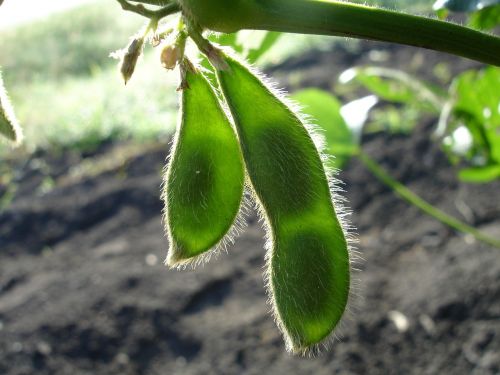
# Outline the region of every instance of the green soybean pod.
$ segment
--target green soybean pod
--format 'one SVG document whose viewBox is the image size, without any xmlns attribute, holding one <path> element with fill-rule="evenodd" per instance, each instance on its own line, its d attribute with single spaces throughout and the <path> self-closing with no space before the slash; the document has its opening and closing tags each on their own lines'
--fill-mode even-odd
<svg viewBox="0 0 500 375">
<path fill-rule="evenodd" d="M 277 322 L 284 334 L 288 349 L 303 354 L 319 349 L 319 344 L 325 342 L 339 322 L 348 302 L 350 283 L 350 270 L 349 247 L 346 234 L 347 227 L 336 211 L 331 184 L 320 154 L 303 121 L 287 103 L 246 66 L 231 57 L 226 57 L 228 69 L 217 71 L 219 82 L 234 119 L 243 153 L 247 171 L 268 228 L 268 286 Z"/>
<path fill-rule="evenodd" d="M 16 117 L 8 96 L 7 92 L 4 86 L 2 76 L 0 70 L 0 134 L 2 135 L 11 141 L 16 145 L 21 143 L 23 136 L 21 128 Z"/>
<path fill-rule="evenodd" d="M 201 255 L 210 255 L 207 251 L 225 246 L 228 238 L 239 227 L 237 217 L 242 201 L 244 186 L 244 166 L 236 134 L 217 97 L 207 79 L 186 60 L 182 63 L 183 77 L 180 122 L 176 134 L 164 185 L 163 199 L 165 203 L 165 219 L 170 245 L 167 262 L 171 267 L 202 261 Z"/>
</svg>

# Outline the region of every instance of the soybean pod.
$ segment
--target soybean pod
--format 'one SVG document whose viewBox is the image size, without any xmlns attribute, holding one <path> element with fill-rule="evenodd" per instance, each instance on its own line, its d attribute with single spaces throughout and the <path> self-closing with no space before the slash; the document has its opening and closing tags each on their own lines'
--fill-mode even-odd
<svg viewBox="0 0 500 375">
<path fill-rule="evenodd" d="M 237 224 L 237 216 L 242 200 L 244 185 L 244 166 L 237 137 L 208 80 L 185 59 L 181 65 L 182 76 L 181 113 L 180 122 L 176 134 L 164 185 L 165 219 L 170 245 L 167 261 L 167 265 L 174 266 L 189 263 L 197 260 L 209 250 L 224 244 L 232 226 Z"/>
<path fill-rule="evenodd" d="M 327 174 L 321 156 L 301 118 L 248 68 L 233 58 L 225 56 L 228 68 L 217 72 L 219 82 L 234 119 L 247 171 L 268 228 L 268 282 L 269 292 L 277 321 L 284 334 L 288 349 L 300 353 L 305 353 L 314 349 L 328 338 L 341 319 L 348 301 L 350 285 L 350 265 L 345 226 L 337 215 Z"/>
</svg>

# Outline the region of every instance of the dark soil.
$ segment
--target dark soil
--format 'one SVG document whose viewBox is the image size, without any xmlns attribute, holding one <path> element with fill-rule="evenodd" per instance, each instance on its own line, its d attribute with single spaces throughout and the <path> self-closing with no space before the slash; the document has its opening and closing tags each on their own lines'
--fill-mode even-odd
<svg viewBox="0 0 500 375">
<path fill-rule="evenodd" d="M 403 202 L 367 172 L 355 159 L 341 175 L 360 239 L 359 248 L 364 259 L 358 274 L 360 295 L 332 349 L 313 359 L 295 358 L 285 352 L 283 341 L 269 311 L 262 276 L 264 263 L 263 232 L 253 213 L 248 218 L 248 228 L 229 251 L 194 271 L 173 271 L 162 266 L 167 248 L 162 226 L 160 194 L 161 172 L 169 145 L 148 149 L 125 164 L 94 176 L 59 185 L 47 193 L 34 193 L 48 174 L 57 183 L 83 158 L 75 151 L 56 156 L 37 154 L 27 162 L 13 162 L 19 187 L 11 205 L 0 214 L 0 375 L 35 374 L 335 374 L 500 374 L 500 252 L 455 232 Z M 497 237 L 500 233 L 500 183 L 477 186 L 460 183 L 442 152 L 428 140 L 432 121 L 425 120 L 411 137 L 379 135 L 365 139 L 365 150 L 414 191 L 442 209 Z M 271 73 L 292 88 L 286 73 L 301 71 L 299 86 L 314 85 L 330 89 L 340 71 L 354 63 L 368 62 L 368 52 L 344 51 L 311 53 L 288 61 Z M 450 61 L 454 72 L 471 66 L 469 62 L 411 49 L 369 44 L 391 53 L 388 63 L 428 75 L 436 61 Z M 90 157 L 102 157 L 123 145 L 107 145 Z"/>
</svg>

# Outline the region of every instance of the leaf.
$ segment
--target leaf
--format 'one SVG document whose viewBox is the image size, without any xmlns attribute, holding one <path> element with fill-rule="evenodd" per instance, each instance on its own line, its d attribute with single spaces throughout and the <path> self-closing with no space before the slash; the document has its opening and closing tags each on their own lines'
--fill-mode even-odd
<svg viewBox="0 0 500 375">
<path fill-rule="evenodd" d="M 239 43 L 238 38 L 238 33 L 233 33 L 225 34 L 227 33 L 223 33 L 221 34 L 214 34 L 210 35 L 208 39 L 213 42 L 215 42 L 219 44 L 224 46 L 228 46 L 235 50 L 236 52 L 241 53 L 243 52 L 243 47 L 241 43 Z"/>
<path fill-rule="evenodd" d="M 225 34 L 215 34 L 210 36 L 209 40 L 217 43 L 223 46 L 231 47 L 234 50 L 245 57 L 249 62 L 254 63 L 268 51 L 278 40 L 283 33 L 258 30 L 244 30 L 235 33 Z"/>
<path fill-rule="evenodd" d="M 427 111 L 435 113 L 439 111 L 442 104 L 441 94 L 434 87 L 419 80 L 400 70 L 376 67 L 358 67 L 346 70 L 340 76 L 339 81 L 344 84 L 355 80 L 382 99 L 392 102 L 416 105 Z"/>
<path fill-rule="evenodd" d="M 260 57 L 262 57 L 278 40 L 281 37 L 282 33 L 276 32 L 266 32 L 259 45 L 259 46 L 248 51 L 247 58 L 251 63 L 258 61 Z"/>
<path fill-rule="evenodd" d="M 257 30 L 244 30 L 239 32 L 226 34 L 212 34 L 209 38 L 210 41 L 215 42 L 223 46 L 230 47 L 239 54 L 245 56 L 249 62 L 254 63 L 262 57 L 278 40 L 282 33 Z M 205 55 L 201 54 L 201 65 L 206 71 L 207 77 L 214 87 L 217 87 L 216 77 L 212 67 Z"/>
<path fill-rule="evenodd" d="M 500 0 L 437 0 L 435 3 L 433 8 L 437 11 L 438 16 L 441 17 L 442 15 L 447 16 L 447 11 L 458 12 L 464 12 L 471 13 L 468 23 L 468 26 L 474 28 L 482 30 L 491 30 L 500 24 Z"/>
<path fill-rule="evenodd" d="M 500 4 L 500 0 L 438 0 L 433 4 L 433 9 L 437 10 L 442 9 L 447 9 L 454 12 L 471 12 L 485 8 L 493 5 Z"/>
<path fill-rule="evenodd" d="M 371 110 L 370 122 L 365 127 L 365 133 L 371 133 L 384 131 L 393 134 L 409 134 L 420 121 L 421 111 L 411 105 L 401 107 L 403 108 L 392 105 L 388 105 Z"/>
<path fill-rule="evenodd" d="M 340 112 L 344 120 L 349 128 L 356 139 L 361 139 L 362 134 L 367 121 L 369 117 L 370 113 L 373 108 L 380 101 L 376 95 L 369 95 L 364 97 L 351 101 L 345 104 L 341 107 Z"/>
<path fill-rule="evenodd" d="M 459 177 L 462 181 L 466 182 L 479 183 L 483 183 L 490 182 L 499 178 L 500 178 L 500 165 L 487 165 L 489 166 L 469 168 L 462 169 L 459 173 Z"/>
<path fill-rule="evenodd" d="M 489 67 L 481 71 L 471 70 L 463 73 L 456 78 L 450 89 L 450 95 L 455 98 L 455 103 L 452 110 L 455 119 L 461 120 L 473 135 L 474 141 L 474 146 L 482 153 L 486 155 L 486 162 L 491 164 L 500 163 L 500 68 Z"/>
<path fill-rule="evenodd" d="M 468 22 L 468 26 L 478 29 L 483 30 L 490 30 L 494 28 L 498 25 L 500 25 L 500 4 L 495 6 L 490 6 L 473 13 L 471 15 Z"/>
<path fill-rule="evenodd" d="M 357 151 L 357 143 L 354 136 L 348 127 L 340 113 L 341 104 L 334 96 L 325 91 L 317 89 L 307 89 L 294 93 L 291 97 L 301 105 L 305 114 L 312 117 L 314 122 L 322 129 L 326 142 L 328 153 L 336 157 L 332 161 L 332 166 L 336 168 L 342 168 L 350 158 Z"/>
<path fill-rule="evenodd" d="M 13 109 L 11 104 L 6 90 L 4 86 L 2 77 L 0 71 L 0 134 L 16 144 L 16 145 L 20 143 L 22 139 L 22 131 L 19 125 Z"/>
</svg>

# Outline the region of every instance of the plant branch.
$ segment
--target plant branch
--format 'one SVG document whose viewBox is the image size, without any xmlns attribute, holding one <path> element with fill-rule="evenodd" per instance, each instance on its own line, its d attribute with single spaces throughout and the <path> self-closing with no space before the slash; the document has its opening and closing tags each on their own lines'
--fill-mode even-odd
<svg viewBox="0 0 500 375">
<path fill-rule="evenodd" d="M 171 2 L 161 8 L 156 10 L 152 10 L 148 8 L 141 4 L 133 4 L 126 0 L 117 0 L 120 4 L 123 10 L 133 12 L 143 16 L 147 18 L 154 19 L 158 20 L 169 15 L 180 11 L 180 6 L 176 3 Z"/>
<path fill-rule="evenodd" d="M 176 1 L 168 0 L 129 0 L 135 3 L 140 3 L 152 5 L 161 6 L 165 6 L 171 3 Z"/>
<path fill-rule="evenodd" d="M 233 32 L 243 29 L 258 29 L 285 32 L 342 36 L 404 44 L 445 52 L 493 65 L 500 66 L 500 38 L 445 21 L 342 1 L 325 0 L 183 0 L 183 8 L 203 27 L 222 32 Z"/>
<path fill-rule="evenodd" d="M 435 207 L 415 194 L 405 186 L 391 177 L 380 165 L 360 149 L 357 155 L 366 168 L 376 177 L 382 182 L 393 190 L 401 198 L 442 223 L 458 231 L 471 235 L 478 240 L 496 248 L 500 248 L 500 240 L 489 236 L 469 225 L 457 219 Z"/>
</svg>

